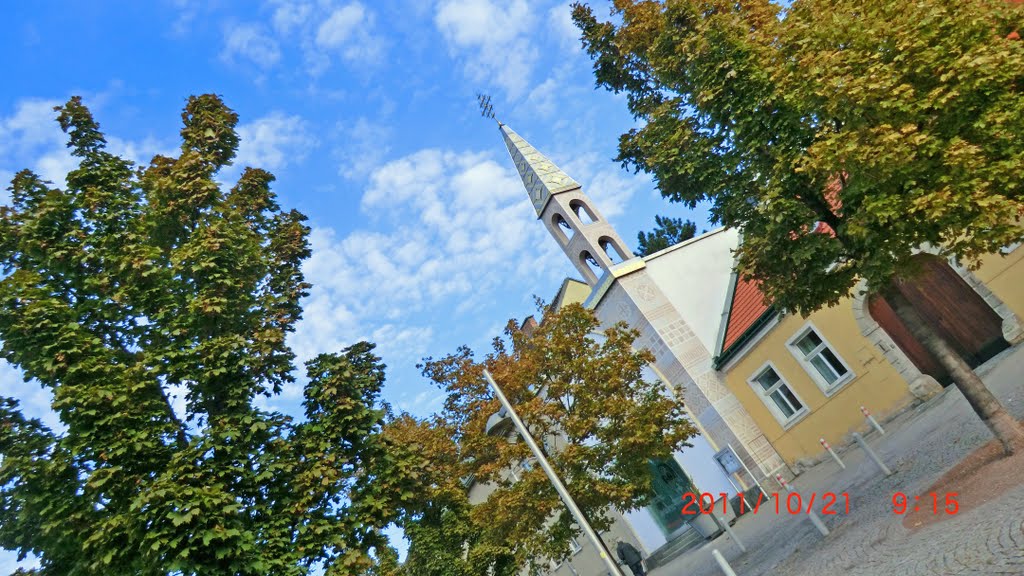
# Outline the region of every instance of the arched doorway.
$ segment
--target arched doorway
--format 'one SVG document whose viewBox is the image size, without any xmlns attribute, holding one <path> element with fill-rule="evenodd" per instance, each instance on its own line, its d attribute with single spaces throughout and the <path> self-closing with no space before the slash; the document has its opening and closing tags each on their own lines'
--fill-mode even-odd
<svg viewBox="0 0 1024 576">
<path fill-rule="evenodd" d="M 915 307 L 925 320 L 974 368 L 996 355 L 1010 345 L 1003 336 L 1002 319 L 971 286 L 941 258 L 930 254 L 919 254 L 913 257 L 921 267 L 921 273 L 912 282 L 902 283 L 897 288 Z M 922 373 L 929 375 L 944 386 L 951 384 L 950 376 L 934 356 L 923 347 L 903 324 L 885 299 L 875 294 L 868 302 L 868 310 L 871 315 Z"/>
<path fill-rule="evenodd" d="M 666 539 L 671 540 L 682 532 L 691 518 L 681 514 L 680 511 L 683 494 L 696 491 L 692 481 L 673 457 L 665 459 L 650 460 L 649 465 L 652 481 L 652 498 L 648 508 Z"/>
</svg>

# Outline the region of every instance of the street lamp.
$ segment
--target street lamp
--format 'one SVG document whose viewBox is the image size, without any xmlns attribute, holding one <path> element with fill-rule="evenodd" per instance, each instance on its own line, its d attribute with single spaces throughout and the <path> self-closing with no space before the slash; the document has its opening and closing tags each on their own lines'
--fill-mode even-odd
<svg viewBox="0 0 1024 576">
<path fill-rule="evenodd" d="M 545 456 L 489 372 L 485 368 L 483 375 L 522 438 L 527 444 L 563 502 L 594 547 L 598 550 L 600 556 L 609 570 L 612 576 L 624 576 L 618 565 L 613 559 L 603 541 L 590 525 L 553 469 Z M 501 429 L 501 424 L 504 418 L 498 413 L 490 417 L 487 423 L 487 433 L 490 434 Z"/>
</svg>

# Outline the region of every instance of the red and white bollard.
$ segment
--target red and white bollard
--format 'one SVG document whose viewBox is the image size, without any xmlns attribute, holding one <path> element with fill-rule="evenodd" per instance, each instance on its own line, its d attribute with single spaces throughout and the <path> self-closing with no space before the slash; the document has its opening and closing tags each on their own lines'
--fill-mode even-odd
<svg viewBox="0 0 1024 576">
<path fill-rule="evenodd" d="M 825 448 L 835 461 L 845 471 L 846 467 L 844 463 L 831 447 L 827 441 L 823 437 L 819 439 L 820 444 Z"/>
<path fill-rule="evenodd" d="M 873 427 L 882 435 L 886 434 L 884 430 L 880 425 L 873 417 L 867 408 L 863 406 L 859 406 L 862 413 Z"/>
<path fill-rule="evenodd" d="M 776 480 L 782 488 L 788 492 L 792 490 L 787 482 L 783 478 L 780 474 L 776 474 L 775 477 Z"/>
</svg>

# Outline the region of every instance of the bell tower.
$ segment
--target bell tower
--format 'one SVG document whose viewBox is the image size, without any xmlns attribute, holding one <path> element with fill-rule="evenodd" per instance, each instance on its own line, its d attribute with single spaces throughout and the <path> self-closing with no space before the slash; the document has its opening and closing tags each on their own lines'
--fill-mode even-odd
<svg viewBox="0 0 1024 576">
<path fill-rule="evenodd" d="M 656 357 L 652 367 L 680 400 L 685 398 L 687 411 L 711 443 L 709 449 L 730 445 L 751 470 L 760 469 L 762 476 L 772 474 L 786 465 L 714 366 L 712 354 L 649 270 L 645 259 L 634 257 L 612 226 L 600 213 L 578 183 L 506 125 L 499 123 L 499 128 L 538 217 L 593 290 L 585 305 L 593 310 L 603 325 L 624 321 L 640 333 L 639 345 L 652 351 Z"/>
<path fill-rule="evenodd" d="M 558 243 L 568 258 L 577 268 L 589 285 L 594 286 L 614 265 L 634 257 L 612 226 L 601 214 L 583 191 L 581 185 L 562 171 L 547 158 L 506 125 L 499 123 L 499 127 L 511 157 L 522 180 L 538 217 Z"/>
</svg>

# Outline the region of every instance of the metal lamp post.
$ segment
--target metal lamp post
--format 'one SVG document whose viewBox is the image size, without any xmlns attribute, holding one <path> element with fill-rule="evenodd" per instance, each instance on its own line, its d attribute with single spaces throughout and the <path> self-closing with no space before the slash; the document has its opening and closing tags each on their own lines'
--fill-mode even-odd
<svg viewBox="0 0 1024 576">
<path fill-rule="evenodd" d="M 598 551 L 600 556 L 613 576 L 625 576 L 611 555 L 600 536 L 595 532 L 555 472 L 539 447 L 489 372 L 485 369 L 483 373 L 486 380 L 521 436 L 527 444 L 563 502 L 578 524 L 583 530 L 590 541 Z"/>
</svg>

